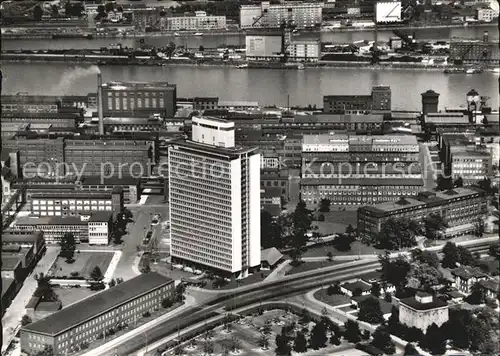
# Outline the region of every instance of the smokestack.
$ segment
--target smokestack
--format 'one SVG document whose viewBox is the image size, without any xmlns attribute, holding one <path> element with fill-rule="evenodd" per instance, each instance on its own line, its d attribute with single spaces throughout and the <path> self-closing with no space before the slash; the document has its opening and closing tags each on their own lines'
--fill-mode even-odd
<svg viewBox="0 0 500 356">
<path fill-rule="evenodd" d="M 483 42 L 487 43 L 488 41 L 489 43 L 489 35 L 488 31 L 484 31 L 483 36 Z"/>
<path fill-rule="evenodd" d="M 99 134 L 100 136 L 104 136 L 104 132 L 103 113 L 103 105 L 102 84 L 102 77 L 101 73 L 98 73 L 98 93 L 97 97 L 98 105 L 99 128 Z"/>
</svg>

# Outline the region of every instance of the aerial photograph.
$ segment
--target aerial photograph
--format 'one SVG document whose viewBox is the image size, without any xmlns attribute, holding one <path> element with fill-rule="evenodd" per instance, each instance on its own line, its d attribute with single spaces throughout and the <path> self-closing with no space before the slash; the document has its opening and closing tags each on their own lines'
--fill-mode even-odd
<svg viewBox="0 0 500 356">
<path fill-rule="evenodd" d="M 2 356 L 500 356 L 500 241 L 499 237 L 500 147 L 500 71 L 499 0 L 0 0 L 1 182 L 1 272 Z"/>
</svg>

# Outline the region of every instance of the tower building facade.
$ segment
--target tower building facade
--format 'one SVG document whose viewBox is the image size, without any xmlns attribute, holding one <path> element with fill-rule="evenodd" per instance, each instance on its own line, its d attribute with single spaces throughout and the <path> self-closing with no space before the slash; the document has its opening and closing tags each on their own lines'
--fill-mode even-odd
<svg viewBox="0 0 500 356">
<path fill-rule="evenodd" d="M 234 123 L 214 118 L 196 117 L 192 119 L 193 125 L 192 140 L 182 140 L 173 143 L 168 152 L 171 254 L 173 262 L 182 263 L 195 268 L 212 269 L 224 275 L 239 278 L 247 276 L 249 271 L 260 265 L 260 155 L 256 148 L 243 148 L 235 146 Z"/>
</svg>

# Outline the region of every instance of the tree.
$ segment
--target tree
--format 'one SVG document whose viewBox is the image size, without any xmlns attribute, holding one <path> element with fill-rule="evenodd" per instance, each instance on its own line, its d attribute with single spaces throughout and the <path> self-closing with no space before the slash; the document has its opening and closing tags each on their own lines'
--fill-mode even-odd
<svg viewBox="0 0 500 356">
<path fill-rule="evenodd" d="M 338 334 L 332 333 L 329 340 L 330 344 L 335 345 L 340 345 L 341 341 Z"/>
<path fill-rule="evenodd" d="M 355 230 L 351 224 L 349 224 L 346 228 L 345 233 L 349 236 L 351 236 L 355 234 L 356 232 L 356 228 Z"/>
<path fill-rule="evenodd" d="M 471 311 L 467 310 L 459 309 L 451 309 L 449 312 L 449 319 L 442 327 L 444 331 L 447 338 L 450 339 L 453 345 L 454 346 L 461 349 L 467 349 L 470 347 L 471 339 L 470 338 L 471 332 L 470 328 L 472 324 L 473 317 Z"/>
<path fill-rule="evenodd" d="M 418 262 L 427 264 L 435 268 L 439 268 L 440 264 L 440 260 L 438 256 L 435 252 L 425 250 L 423 251 L 417 248 L 411 251 L 412 259 L 414 262 Z"/>
<path fill-rule="evenodd" d="M 106 12 L 113 12 L 114 10 L 114 4 L 111 2 L 109 2 L 105 4 L 105 8 Z"/>
<path fill-rule="evenodd" d="M 345 324 L 345 330 L 344 337 L 347 341 L 352 343 L 356 343 L 360 341 L 360 337 L 361 331 L 360 333 L 359 325 L 356 321 L 348 320 Z"/>
<path fill-rule="evenodd" d="M 441 329 L 434 323 L 428 327 L 427 331 L 423 339 L 420 344 L 424 349 L 428 350 L 433 355 L 443 355 L 446 351 L 446 337 Z"/>
<path fill-rule="evenodd" d="M 464 182 L 463 181 L 462 177 L 458 177 L 453 183 L 453 186 L 456 187 L 463 187 Z"/>
<path fill-rule="evenodd" d="M 282 235 L 283 233 L 282 228 L 269 212 L 262 210 L 261 213 L 261 240 L 262 248 L 266 249 L 273 247 L 279 248 L 283 247 Z"/>
<path fill-rule="evenodd" d="M 56 18 L 60 17 L 59 16 L 59 9 L 57 5 L 51 5 L 51 17 Z"/>
<path fill-rule="evenodd" d="M 416 245 L 416 237 L 420 232 L 421 229 L 419 224 L 412 220 L 405 218 L 390 218 L 381 224 L 381 230 L 378 236 L 377 247 L 390 250 L 399 250 L 399 249 L 412 247 Z"/>
<path fill-rule="evenodd" d="M 58 298 L 55 292 L 54 292 L 50 283 L 50 277 L 47 276 L 42 273 L 38 274 L 40 275 L 34 276 L 37 281 L 37 288 L 34 293 L 35 298 L 36 297 L 40 297 L 41 301 L 56 301 L 59 299 Z"/>
<path fill-rule="evenodd" d="M 391 261 L 389 252 L 387 252 L 383 255 L 379 255 L 379 260 L 382 267 L 382 278 L 384 289 L 387 289 L 387 284 L 393 285 L 396 289 L 397 294 L 403 292 L 407 282 L 407 276 L 411 269 L 411 265 L 405 257 L 401 256 L 392 261 Z"/>
<path fill-rule="evenodd" d="M 43 11 L 40 5 L 36 5 L 33 10 L 33 16 L 36 21 L 41 21 L 43 15 Z"/>
<path fill-rule="evenodd" d="M 326 333 L 327 331 L 325 324 L 321 322 L 317 323 L 316 323 L 312 329 L 309 343 L 312 348 L 316 350 L 325 347 L 326 344 L 328 340 Z"/>
<path fill-rule="evenodd" d="M 278 334 L 276 337 L 275 344 L 276 342 L 276 347 L 275 352 L 277 356 L 290 356 L 291 354 L 291 347 L 290 347 L 288 338 L 286 335 Z"/>
<path fill-rule="evenodd" d="M 381 293 L 381 289 L 379 283 L 377 282 L 376 282 L 372 283 L 372 284 L 370 292 L 371 294 L 372 295 L 377 298 L 380 297 Z"/>
<path fill-rule="evenodd" d="M 327 290 L 327 294 L 330 295 L 338 294 L 337 295 L 343 294 L 341 290 L 340 284 L 338 281 L 331 285 L 329 286 Z"/>
<path fill-rule="evenodd" d="M 91 271 L 90 278 L 95 281 L 102 281 L 102 280 L 104 277 L 99 267 L 100 266 L 95 266 L 93 270 Z"/>
<path fill-rule="evenodd" d="M 448 190 L 452 188 L 453 183 L 450 177 L 446 177 L 446 178 L 442 175 L 440 174 L 437 178 L 436 183 L 437 185 L 436 190 L 439 191 Z"/>
<path fill-rule="evenodd" d="M 174 42 L 170 42 L 166 47 L 166 55 L 168 55 L 169 59 L 171 58 L 175 51 L 176 47 L 175 43 Z"/>
<path fill-rule="evenodd" d="M 108 284 L 108 285 L 110 288 L 115 286 L 116 284 L 116 283 L 115 279 L 111 279 L 109 283 Z"/>
<path fill-rule="evenodd" d="M 459 262 L 462 266 L 463 265 L 475 266 L 477 263 L 476 259 L 473 255 L 466 247 L 462 246 L 458 246 L 457 248 L 459 255 Z"/>
<path fill-rule="evenodd" d="M 61 250 L 59 254 L 62 257 L 66 258 L 66 262 L 70 262 L 74 261 L 74 255 L 76 247 L 76 242 L 73 233 L 68 232 L 63 235 L 63 236 L 60 242 Z"/>
<path fill-rule="evenodd" d="M 266 334 L 262 333 L 259 337 L 257 342 L 260 347 L 264 350 L 267 350 L 269 346 L 269 336 Z"/>
<path fill-rule="evenodd" d="M 294 254 L 293 256 L 295 261 L 300 261 L 302 251 L 306 244 L 308 239 L 307 236 L 307 232 L 310 230 L 312 222 L 312 212 L 306 208 L 306 203 L 301 200 L 297 205 L 291 217 L 292 223 L 292 233 L 291 246 L 294 250 Z"/>
<path fill-rule="evenodd" d="M 489 247 L 489 252 L 490 256 L 491 256 L 498 260 L 500 259 L 500 243 L 497 242 Z"/>
<path fill-rule="evenodd" d="M 209 341 L 205 341 L 203 345 L 203 350 L 204 354 L 209 355 L 213 353 L 214 351 L 214 347 L 213 342 Z"/>
<path fill-rule="evenodd" d="M 331 201 L 328 199 L 321 199 L 319 205 L 319 211 L 322 212 L 329 212 L 330 210 Z"/>
<path fill-rule="evenodd" d="M 305 337 L 303 333 L 299 331 L 296 334 L 294 341 L 293 350 L 300 353 L 308 351 L 307 350 L 307 342 Z"/>
<path fill-rule="evenodd" d="M 412 343 L 407 343 L 406 347 L 405 345 L 404 356 L 420 356 L 420 354 Z"/>
<path fill-rule="evenodd" d="M 442 278 L 442 273 L 437 269 L 425 263 L 414 263 L 408 275 L 408 287 L 415 289 L 429 290 L 430 287 L 438 284 L 440 279 Z"/>
<path fill-rule="evenodd" d="M 299 321 L 300 324 L 306 324 L 310 322 L 311 321 L 311 317 L 307 309 L 303 308 L 301 311 L 301 313 Z"/>
<path fill-rule="evenodd" d="M 460 253 L 457 247 L 454 243 L 448 241 L 442 249 L 443 257 L 441 262 L 443 267 L 448 268 L 455 268 L 458 262 L 459 264 L 460 260 Z"/>
<path fill-rule="evenodd" d="M 172 307 L 174 303 L 173 303 L 172 299 L 168 298 L 166 298 L 162 300 L 162 304 L 161 302 L 163 308 L 168 308 Z"/>
<path fill-rule="evenodd" d="M 448 226 L 448 224 L 442 216 L 438 213 L 432 213 L 427 216 L 424 220 L 425 234 L 427 238 L 436 240 L 441 238 L 443 233 Z"/>
<path fill-rule="evenodd" d="M 119 277 L 116 278 L 116 283 L 119 284 L 123 283 L 123 278 Z"/>
<path fill-rule="evenodd" d="M 382 327 L 378 327 L 373 334 L 373 339 L 371 343 L 374 347 L 378 348 L 386 354 L 391 355 L 395 353 L 395 346 L 392 341 L 390 335 L 386 330 L 386 329 Z"/>
<path fill-rule="evenodd" d="M 383 313 L 381 309 L 379 300 L 373 297 L 369 297 L 359 303 L 359 312 L 358 316 L 359 320 L 367 322 L 371 324 L 381 324 L 384 320 Z"/>
<path fill-rule="evenodd" d="M 491 179 L 487 178 L 484 179 L 478 182 L 478 186 L 483 190 L 484 190 L 488 193 L 490 193 L 495 192 L 495 188 L 492 187 L 492 184 Z"/>
<path fill-rule="evenodd" d="M 330 260 L 330 263 L 333 259 L 333 255 L 331 251 L 330 250 L 327 254 L 327 258 L 329 262 Z"/>
<path fill-rule="evenodd" d="M 26 314 L 24 315 L 23 316 L 21 320 L 21 325 L 24 326 L 25 326 L 32 323 L 32 319 L 27 315 Z"/>
<path fill-rule="evenodd" d="M 486 294 L 484 289 L 480 284 L 476 282 L 471 287 L 471 294 L 464 299 L 469 303 L 474 305 L 485 304 L 486 302 Z"/>
<path fill-rule="evenodd" d="M 229 347 L 232 352 L 235 352 L 241 349 L 241 344 L 239 340 L 236 336 L 233 336 L 230 341 Z"/>
<path fill-rule="evenodd" d="M 44 345 L 44 348 L 40 351 L 33 355 L 36 356 L 53 356 L 54 354 L 53 347 L 50 345 Z"/>
<path fill-rule="evenodd" d="M 482 237 L 484 233 L 485 229 L 485 225 L 483 220 L 482 218 L 478 218 L 475 224 L 475 228 L 474 233 L 476 237 Z"/>
<path fill-rule="evenodd" d="M 336 236 L 333 243 L 334 243 L 334 247 L 339 251 L 345 252 L 346 251 L 350 251 L 351 249 L 351 244 L 354 242 L 355 238 L 354 236 L 344 235 L 338 235 L 340 236 Z"/>
</svg>

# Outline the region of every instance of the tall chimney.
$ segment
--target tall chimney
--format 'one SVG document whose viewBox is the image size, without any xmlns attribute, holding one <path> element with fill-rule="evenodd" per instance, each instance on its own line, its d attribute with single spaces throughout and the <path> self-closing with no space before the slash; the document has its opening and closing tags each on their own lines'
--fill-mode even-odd
<svg viewBox="0 0 500 356">
<path fill-rule="evenodd" d="M 484 31 L 483 36 L 483 42 L 488 43 L 489 41 L 489 35 L 488 31 Z"/>
<path fill-rule="evenodd" d="M 102 136 L 104 135 L 103 109 L 103 105 L 102 84 L 102 76 L 100 72 L 98 75 L 98 95 L 97 99 L 98 103 L 98 107 L 99 127 L 99 135 Z"/>
</svg>

